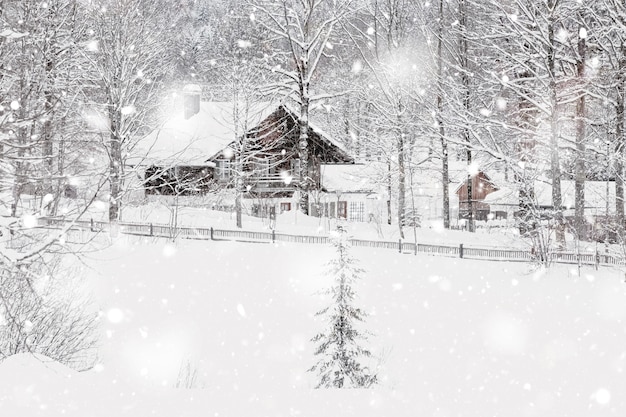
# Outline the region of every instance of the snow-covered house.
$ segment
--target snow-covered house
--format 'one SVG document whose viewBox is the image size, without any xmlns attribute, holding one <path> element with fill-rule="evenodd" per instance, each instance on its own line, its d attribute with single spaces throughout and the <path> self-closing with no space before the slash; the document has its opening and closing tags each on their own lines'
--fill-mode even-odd
<svg viewBox="0 0 626 417">
<path fill-rule="evenodd" d="M 585 215 L 588 220 L 602 219 L 615 214 L 616 199 L 615 194 L 615 181 L 585 181 Z M 489 204 L 492 213 L 499 212 L 506 212 L 509 219 L 513 219 L 515 214 L 520 208 L 519 189 L 513 185 L 509 185 L 490 194 L 485 197 L 485 202 Z M 534 204 L 538 210 L 552 210 L 552 184 L 546 180 L 537 180 L 533 182 Z M 575 201 L 575 182 L 571 180 L 561 180 L 561 186 L 562 202 L 566 219 L 573 216 Z"/>
<path fill-rule="evenodd" d="M 458 199 L 459 218 L 467 218 L 469 211 L 469 199 L 471 199 L 472 205 L 472 219 L 480 221 L 484 221 L 488 220 L 490 209 L 489 203 L 485 200 L 488 195 L 499 189 L 494 180 L 486 173 L 480 170 L 471 176 L 471 195 L 468 199 L 468 182 L 465 177 L 458 183 L 455 189 L 455 193 Z M 502 213 L 499 214 L 500 218 Z"/>
<path fill-rule="evenodd" d="M 147 195 L 175 195 L 179 196 L 202 195 L 214 190 L 218 183 L 229 183 L 231 167 L 223 161 L 232 160 L 232 154 L 221 159 L 220 154 L 243 133 L 244 126 L 257 125 L 271 113 L 271 107 L 265 102 L 246 109 L 246 114 L 235 118 L 235 104 L 226 102 L 201 102 L 201 90 L 196 86 L 186 86 L 183 95 L 183 108 L 165 121 L 162 126 L 150 133 L 138 143 L 131 155 L 130 164 L 140 168 L 138 171 L 142 177 L 143 186 L 141 191 Z"/>
<path fill-rule="evenodd" d="M 380 222 L 383 217 L 387 197 L 383 185 L 385 173 L 381 164 L 371 163 L 367 164 L 321 164 L 321 187 L 320 192 L 314 195 L 313 208 L 312 214 L 325 217 L 345 219 L 352 221 L 371 221 Z"/>
<path fill-rule="evenodd" d="M 201 196 L 220 190 L 232 190 L 237 180 L 241 179 L 241 189 L 252 214 L 262 214 L 268 210 L 280 212 L 295 208 L 299 182 L 300 161 L 298 155 L 299 122 L 297 113 L 284 104 L 258 103 L 249 106 L 226 102 L 206 102 L 200 100 L 200 91 L 193 88 L 186 88 L 184 100 L 184 112 L 171 118 L 141 141 L 134 151 L 133 164 L 140 168 L 145 196 L 149 198 Z M 327 167 L 333 164 L 352 164 L 354 160 L 341 144 L 313 123 L 309 123 L 309 176 L 312 180 L 310 196 L 311 205 L 310 213 L 320 215 L 319 197 L 325 188 L 322 182 L 322 166 Z M 335 209 L 335 215 L 344 216 L 343 203 Z"/>
</svg>

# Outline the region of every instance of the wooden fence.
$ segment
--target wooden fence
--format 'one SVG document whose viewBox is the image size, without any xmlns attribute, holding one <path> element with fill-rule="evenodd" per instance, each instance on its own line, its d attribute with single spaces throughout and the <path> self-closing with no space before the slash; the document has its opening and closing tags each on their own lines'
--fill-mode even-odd
<svg viewBox="0 0 626 417">
<path fill-rule="evenodd" d="M 175 227 L 163 224 L 121 222 L 117 225 L 120 233 L 134 235 L 156 237 L 214 240 L 224 240 L 267 243 L 282 242 L 310 244 L 329 244 L 332 240 L 327 236 L 295 235 L 282 233 L 234 230 L 194 227 Z M 527 250 L 471 247 L 461 244 L 457 246 L 427 244 L 397 241 L 377 241 L 357 239 L 350 239 L 351 246 L 395 250 L 401 253 L 419 253 L 431 255 L 481 260 L 524 262 L 537 261 L 536 255 Z M 554 252 L 549 254 L 550 262 L 581 265 L 624 265 L 623 259 L 612 255 L 596 253 Z M 39 218 L 40 227 L 52 227 L 59 228 L 71 223 L 71 228 L 82 230 L 88 229 L 93 232 L 108 231 L 111 227 L 110 223 L 90 220 L 86 221 L 81 220 L 75 221 L 52 218 Z"/>
</svg>

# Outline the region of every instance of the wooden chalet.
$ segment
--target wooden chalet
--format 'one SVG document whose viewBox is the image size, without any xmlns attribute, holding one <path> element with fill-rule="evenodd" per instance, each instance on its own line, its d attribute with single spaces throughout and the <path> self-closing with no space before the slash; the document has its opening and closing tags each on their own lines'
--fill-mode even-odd
<svg viewBox="0 0 626 417">
<path fill-rule="evenodd" d="M 470 197 L 472 204 L 472 219 L 480 221 L 486 221 L 490 212 L 490 205 L 484 201 L 487 195 L 491 194 L 499 189 L 493 182 L 489 176 L 482 171 L 480 171 L 471 178 L 472 194 Z M 458 185 L 455 191 L 459 201 L 459 218 L 469 218 L 468 188 L 467 179 Z"/>
<path fill-rule="evenodd" d="M 297 115 L 285 105 L 280 105 L 256 126 L 248 130 L 246 135 L 239 140 L 231 143 L 224 149 L 208 159 L 216 165 L 215 176 L 219 183 L 228 186 L 233 186 L 237 160 L 241 163 L 243 175 L 244 197 L 249 198 L 276 198 L 291 197 L 300 185 L 300 161 L 298 151 L 298 146 L 300 129 Z M 310 125 L 308 135 L 308 176 L 311 180 L 310 190 L 318 190 L 322 189 L 321 178 L 321 164 L 354 163 L 353 158 L 336 142 L 315 125 Z"/>
<path fill-rule="evenodd" d="M 143 187 L 146 196 L 200 196 L 235 187 L 236 179 L 240 179 L 244 198 L 269 200 L 281 210 L 290 210 L 294 195 L 300 185 L 300 163 L 298 147 L 300 129 L 297 113 L 284 104 L 259 103 L 245 109 L 226 102 L 200 102 L 200 93 L 192 88 L 184 96 L 184 114 L 170 119 L 159 129 L 153 132 L 141 141 L 134 153 L 132 164 L 143 167 Z M 310 124 L 308 135 L 308 176 L 311 180 L 309 191 L 314 192 L 322 190 L 321 164 L 352 164 L 354 160 L 339 143 L 314 124 Z"/>
</svg>

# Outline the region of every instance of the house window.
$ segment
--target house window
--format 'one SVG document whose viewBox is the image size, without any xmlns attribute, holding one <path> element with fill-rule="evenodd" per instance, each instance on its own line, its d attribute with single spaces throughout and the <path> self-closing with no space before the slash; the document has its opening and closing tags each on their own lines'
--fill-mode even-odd
<svg viewBox="0 0 626 417">
<path fill-rule="evenodd" d="M 329 213 L 328 217 L 333 218 L 335 218 L 335 213 L 336 203 L 334 202 L 330 202 L 329 209 Z"/>
<path fill-rule="evenodd" d="M 362 202 L 352 202 L 354 201 L 350 202 L 350 213 L 349 211 L 351 221 L 357 221 L 362 222 L 366 219 L 364 219 L 365 209 L 365 204 Z"/>
<path fill-rule="evenodd" d="M 300 159 L 293 159 L 290 161 L 292 176 L 295 179 L 299 179 L 300 177 L 301 162 Z"/>
<path fill-rule="evenodd" d="M 321 204 L 317 203 L 311 203 L 310 206 L 309 215 L 313 217 L 321 217 L 322 215 Z"/>
<path fill-rule="evenodd" d="M 265 177 L 269 176 L 270 172 L 270 161 L 267 159 L 260 159 L 256 161 L 255 165 L 256 175 L 261 177 Z"/>
<path fill-rule="evenodd" d="M 289 202 L 281 202 L 280 205 L 280 212 L 281 214 L 287 211 L 290 211 L 291 209 L 291 203 Z"/>
<path fill-rule="evenodd" d="M 347 202 L 345 201 L 339 201 L 337 204 L 337 218 L 342 219 L 347 219 Z"/>
<path fill-rule="evenodd" d="M 231 161 L 227 160 L 219 160 L 218 163 L 218 175 L 219 179 L 223 181 L 227 180 L 231 177 L 232 173 L 232 165 Z"/>
<path fill-rule="evenodd" d="M 505 211 L 496 211 L 495 214 L 495 218 L 496 220 L 507 219 L 507 212 Z"/>
</svg>

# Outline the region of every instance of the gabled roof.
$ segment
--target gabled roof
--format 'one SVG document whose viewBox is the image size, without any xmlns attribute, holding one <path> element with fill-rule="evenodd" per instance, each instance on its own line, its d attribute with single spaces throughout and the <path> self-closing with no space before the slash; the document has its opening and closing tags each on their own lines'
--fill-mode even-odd
<svg viewBox="0 0 626 417">
<path fill-rule="evenodd" d="M 454 194 L 458 194 L 461 188 L 467 185 L 467 170 L 461 175 L 456 175 L 459 177 L 465 176 L 466 177 L 457 180 L 457 184 L 454 190 Z M 491 176 L 480 169 L 474 176 L 481 176 L 490 184 L 496 189 L 500 188 L 496 183 L 496 182 L 492 180 Z"/>
<path fill-rule="evenodd" d="M 585 181 L 585 209 L 594 211 L 598 213 L 605 213 L 607 202 L 607 184 L 608 186 L 608 193 L 609 213 L 613 213 L 615 209 L 615 182 L 597 181 Z M 486 196 L 484 202 L 494 205 L 511 206 L 519 206 L 519 191 L 514 185 L 503 188 Z M 535 203 L 540 207 L 552 207 L 552 185 L 545 181 L 535 180 L 534 185 Z M 567 209 L 574 208 L 575 202 L 575 182 L 571 180 L 561 180 L 562 205 Z"/>
<path fill-rule="evenodd" d="M 379 191 L 383 188 L 379 185 L 384 182 L 386 167 L 379 163 L 371 163 L 367 164 L 323 164 L 320 166 L 321 184 L 323 189 L 328 192 L 363 193 L 374 193 Z"/>
<path fill-rule="evenodd" d="M 201 102 L 199 112 L 186 120 L 182 111 L 165 122 L 160 128 L 153 131 L 139 142 L 131 156 L 134 164 L 166 166 L 188 165 L 210 166 L 214 163 L 208 162 L 209 158 L 223 149 L 239 135 L 243 133 L 243 126 L 255 126 L 268 116 L 273 110 L 269 103 L 260 103 L 250 107 L 245 118 L 241 117 L 236 124 L 233 116 L 234 112 L 234 102 Z"/>
<path fill-rule="evenodd" d="M 336 148 L 344 154 L 350 162 L 354 162 L 353 158 L 350 157 L 349 154 L 342 144 L 335 140 L 315 123 L 309 120 L 309 129 L 316 133 L 321 139 L 331 145 L 331 146 Z M 291 116 L 294 122 L 298 122 L 298 116 L 299 112 L 296 112 L 294 108 L 286 104 L 282 104 L 281 107 Z"/>
<path fill-rule="evenodd" d="M 165 122 L 162 127 L 152 132 L 140 141 L 133 151 L 129 163 L 136 165 L 147 165 L 170 166 L 182 165 L 193 166 L 215 166 L 211 160 L 235 141 L 238 136 L 257 127 L 265 120 L 277 111 L 284 110 L 296 123 L 298 119 L 296 113 L 285 105 L 262 102 L 247 107 L 239 105 L 240 116 L 235 123 L 235 104 L 231 102 L 200 102 L 200 112 L 186 120 L 182 113 L 175 116 Z M 321 139 L 344 154 L 347 159 L 351 160 L 343 146 L 318 127 L 310 123 L 310 129 Z"/>
</svg>

